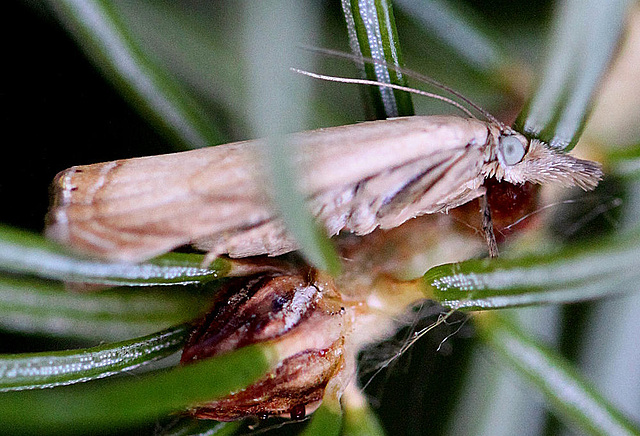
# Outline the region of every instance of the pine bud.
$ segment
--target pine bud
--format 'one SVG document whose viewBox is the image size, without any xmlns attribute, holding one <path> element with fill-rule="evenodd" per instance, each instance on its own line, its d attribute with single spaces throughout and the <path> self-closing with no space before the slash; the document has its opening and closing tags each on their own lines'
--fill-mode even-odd
<svg viewBox="0 0 640 436">
<path fill-rule="evenodd" d="M 226 421 L 253 416 L 263 417 L 276 416 L 300 419 L 318 407 L 329 382 L 338 380 L 348 365 L 345 361 L 345 309 L 332 281 L 312 271 L 283 275 L 272 273 L 230 280 L 219 292 L 212 310 L 194 330 L 183 352 L 181 362 L 186 364 L 195 360 L 214 356 L 251 344 L 267 342 L 277 350 L 280 361 L 269 373 L 248 387 L 222 398 L 194 407 L 190 412 L 197 417 Z"/>
</svg>

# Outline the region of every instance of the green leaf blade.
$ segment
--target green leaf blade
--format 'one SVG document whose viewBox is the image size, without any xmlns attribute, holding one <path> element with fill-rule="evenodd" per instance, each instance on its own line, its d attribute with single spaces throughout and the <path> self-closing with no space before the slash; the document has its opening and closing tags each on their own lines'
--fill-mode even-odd
<svg viewBox="0 0 640 436">
<path fill-rule="evenodd" d="M 183 410 L 191 405 L 224 395 L 249 384 L 268 371 L 271 366 L 265 353 L 269 353 L 266 347 L 249 346 L 228 354 L 164 372 L 143 375 L 136 378 L 110 380 L 108 384 L 96 381 L 78 385 L 61 387 L 51 390 L 37 390 L 3 393 L 0 405 L 0 417 L 4 430 L 17 433 L 84 434 L 101 429 L 122 429 L 151 420 L 168 413 Z M 38 413 L 27 413 L 36 403 L 38 407 Z"/>
<path fill-rule="evenodd" d="M 105 71 L 108 78 L 117 85 L 142 112 L 184 147 L 191 148 L 217 144 L 225 141 L 220 131 L 214 128 L 214 123 L 206 117 L 205 112 L 169 74 L 154 63 L 140 48 L 134 37 L 122 24 L 116 10 L 110 2 L 99 0 L 66 0 L 49 2 L 68 29 L 88 55 Z"/>
<path fill-rule="evenodd" d="M 157 436 L 228 436 L 236 434 L 238 430 L 242 427 L 242 421 L 226 422 L 219 422 L 211 420 L 198 420 L 194 418 L 184 418 L 164 428 L 162 432 L 156 433 Z"/>
<path fill-rule="evenodd" d="M 141 338 L 82 350 L 4 355 L 0 355 L 0 392 L 47 388 L 78 383 L 109 376 L 133 369 L 156 360 L 164 358 L 178 351 L 184 346 L 189 333 L 189 325 L 181 325 Z"/>
<path fill-rule="evenodd" d="M 523 133 L 546 142 L 553 148 L 568 151 L 574 147 L 580 136 L 592 107 L 595 94 L 599 83 L 616 51 L 622 32 L 630 2 L 626 0 L 590 0 L 586 2 L 578 0 L 568 0 L 560 3 L 549 38 L 549 48 L 542 76 L 532 97 L 518 117 L 516 125 Z"/>
<path fill-rule="evenodd" d="M 231 269 L 231 262 L 220 258 L 206 268 L 201 267 L 204 256 L 195 254 L 172 253 L 141 264 L 122 263 L 102 261 L 79 256 L 39 235 L 0 225 L 0 270 L 15 273 L 36 275 L 36 276 L 73 282 L 87 283 L 111 286 L 154 286 L 202 283 L 225 276 Z"/>
<path fill-rule="evenodd" d="M 274 188 L 274 199 L 287 229 L 299 244 L 303 255 L 310 263 L 333 274 L 338 274 L 340 263 L 336 251 L 319 228 L 307 207 L 305 196 L 299 191 L 298 172 L 302 170 L 295 165 L 295 150 L 284 135 L 302 129 L 308 119 L 310 85 L 309 81 L 291 73 L 288 68 L 294 65 L 305 65 L 311 63 L 311 58 L 303 58 L 307 53 L 294 49 L 310 35 L 317 24 L 312 13 L 316 6 L 311 2 L 294 2 L 289 0 L 272 2 L 249 2 L 245 21 L 246 47 L 244 60 L 250 79 L 248 97 L 249 122 L 258 137 L 268 137 L 263 155 L 267 174 Z"/>
<path fill-rule="evenodd" d="M 54 337 L 72 338 L 84 341 L 100 341 L 119 340 L 149 334 L 167 327 L 190 321 L 203 314 L 211 304 L 212 289 L 206 288 L 198 292 L 181 287 L 153 289 L 141 288 L 130 290 L 110 290 L 98 292 L 71 292 L 59 283 L 21 277 L 0 276 L 0 328 L 5 331 L 20 332 L 24 334 L 38 334 Z"/>
<path fill-rule="evenodd" d="M 498 39 L 489 32 L 487 28 L 481 28 L 475 23 L 472 14 L 465 14 L 458 4 L 439 0 L 422 1 L 418 0 L 396 0 L 396 4 L 404 11 L 419 21 L 423 26 L 434 34 L 477 71 L 487 76 L 492 76 L 511 63 L 507 54 Z"/>
<path fill-rule="evenodd" d="M 353 54 L 359 57 L 370 58 L 384 62 L 385 64 L 365 63 L 362 67 L 365 79 L 403 86 L 407 86 L 406 77 L 394 68 L 404 67 L 401 50 L 392 7 L 390 0 L 368 0 L 364 1 L 350 0 L 343 0 L 342 3 Z M 411 96 L 408 92 L 382 87 L 370 87 L 368 91 L 369 101 L 376 119 L 414 115 L 414 109 Z"/>
<path fill-rule="evenodd" d="M 583 432 L 594 435 L 640 435 L 640 429 L 608 402 L 585 380 L 577 372 L 572 365 L 560 356 L 528 337 L 504 317 L 494 316 L 483 319 L 478 323 L 483 339 L 513 366 L 515 370 L 536 386 L 546 397 L 554 407 L 554 410 Z"/>
<path fill-rule="evenodd" d="M 341 434 L 343 436 L 386 436 L 384 430 L 378 418 L 369 405 L 366 402 L 361 405 L 343 405 L 343 424 Z"/>
<path fill-rule="evenodd" d="M 629 290 L 630 284 L 637 280 L 640 255 L 640 240 L 636 231 L 624 237 L 614 238 L 598 245 L 571 247 L 553 255 L 534 255 L 515 259 L 502 258 L 491 260 L 474 260 L 453 264 L 440 265 L 430 269 L 424 276 L 425 286 L 441 304 L 452 308 L 482 310 L 545 304 L 567 303 L 608 296 Z"/>
<path fill-rule="evenodd" d="M 342 419 L 342 415 L 340 412 L 339 405 L 337 408 L 326 404 L 327 399 L 325 398 L 322 405 L 314 412 L 311 418 L 311 422 L 307 426 L 301 433 L 301 436 L 337 436 L 341 434 Z"/>
</svg>

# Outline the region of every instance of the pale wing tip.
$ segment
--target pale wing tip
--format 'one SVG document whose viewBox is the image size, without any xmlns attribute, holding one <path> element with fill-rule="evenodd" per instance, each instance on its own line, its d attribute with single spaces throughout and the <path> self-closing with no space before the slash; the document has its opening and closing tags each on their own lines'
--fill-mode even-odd
<svg viewBox="0 0 640 436">
<path fill-rule="evenodd" d="M 44 233 L 46 238 L 62 243 L 68 242 L 69 238 L 68 224 L 62 220 L 58 219 L 59 211 L 57 210 L 50 210 L 47 214 L 45 218 L 45 224 Z"/>
<path fill-rule="evenodd" d="M 126 263 L 137 263 L 167 252 L 176 247 L 189 241 L 178 240 L 171 236 L 148 234 L 127 233 L 100 223 L 100 214 L 95 215 L 83 213 L 78 217 L 77 206 L 84 207 L 91 204 L 91 195 L 86 194 L 92 190 L 87 188 L 86 181 L 77 177 L 88 171 L 86 167 L 76 166 L 60 172 L 55 177 L 50 186 L 50 206 L 45 218 L 45 226 L 44 233 L 47 238 L 66 246 L 76 252 L 93 258 Z"/>
<path fill-rule="evenodd" d="M 68 242 L 69 238 L 69 225 L 66 210 L 71 201 L 72 192 L 76 189 L 70 182 L 72 176 L 76 171 L 76 167 L 73 167 L 59 172 L 54 178 L 49 189 L 50 204 L 49 209 L 45 217 L 45 236 L 50 239 L 63 243 Z"/>
</svg>

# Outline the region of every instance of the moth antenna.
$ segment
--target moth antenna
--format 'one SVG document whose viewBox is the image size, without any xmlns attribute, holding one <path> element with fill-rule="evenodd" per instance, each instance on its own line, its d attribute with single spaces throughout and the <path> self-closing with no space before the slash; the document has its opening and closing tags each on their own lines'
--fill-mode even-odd
<svg viewBox="0 0 640 436">
<path fill-rule="evenodd" d="M 400 85 L 380 82 L 366 79 L 348 78 L 319 74 L 291 67 L 290 70 L 296 73 L 317 79 L 342 83 L 357 84 L 377 86 L 400 90 L 442 101 L 453 106 L 462 111 L 471 118 L 476 118 L 474 114 L 465 107 L 456 101 L 440 95 Z"/>
<path fill-rule="evenodd" d="M 510 224 L 502 228 L 502 230 L 509 230 L 515 226 L 531 217 L 541 213 L 548 209 L 550 209 L 561 205 L 577 203 L 577 200 L 573 199 L 564 200 L 555 202 L 539 207 L 531 212 L 527 213 L 514 221 Z M 500 232 L 501 234 L 505 234 L 501 231 Z"/>
<path fill-rule="evenodd" d="M 387 63 L 384 60 L 360 56 L 336 50 L 307 46 L 301 45 L 299 48 L 333 57 L 348 59 L 360 64 L 369 63 L 381 65 L 387 68 L 422 82 L 426 83 L 451 94 L 464 102 L 476 110 L 481 114 L 489 121 L 498 125 L 502 130 L 511 131 L 511 129 L 492 115 L 492 114 L 471 100 L 452 88 L 430 77 L 408 69 Z"/>
</svg>

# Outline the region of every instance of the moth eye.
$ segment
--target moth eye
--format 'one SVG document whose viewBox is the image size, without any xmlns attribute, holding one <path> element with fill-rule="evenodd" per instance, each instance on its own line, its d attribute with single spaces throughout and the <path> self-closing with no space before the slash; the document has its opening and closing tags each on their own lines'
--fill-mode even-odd
<svg viewBox="0 0 640 436">
<path fill-rule="evenodd" d="M 521 162 L 525 154 L 525 145 L 515 136 L 502 136 L 499 141 L 499 153 L 501 154 L 503 163 L 510 166 Z"/>
</svg>

